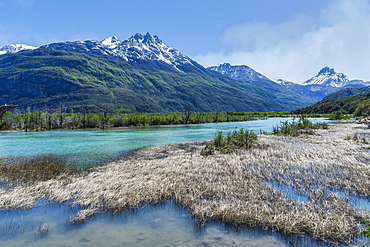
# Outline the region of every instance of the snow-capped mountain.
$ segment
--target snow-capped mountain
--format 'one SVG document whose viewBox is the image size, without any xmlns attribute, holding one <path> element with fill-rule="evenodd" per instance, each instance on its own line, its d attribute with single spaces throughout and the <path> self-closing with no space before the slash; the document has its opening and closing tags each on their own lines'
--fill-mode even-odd
<svg viewBox="0 0 370 247">
<path fill-rule="evenodd" d="M 200 66 L 195 61 L 184 55 L 177 50 L 168 46 L 155 35 L 152 35 L 148 33 L 144 35 L 138 33 L 123 41 L 121 41 L 115 36 L 109 37 L 101 41 L 90 40 L 86 41 L 61 42 L 53 43 L 39 47 L 55 50 L 71 51 L 83 53 L 97 57 L 106 57 L 118 59 L 130 62 L 134 62 L 140 60 L 148 60 L 152 61 L 163 62 L 179 70 L 179 65 L 185 65 L 187 64 Z"/>
<path fill-rule="evenodd" d="M 327 67 L 325 67 L 321 69 L 317 75 L 307 80 L 302 84 L 307 85 L 319 85 L 326 86 L 339 87 L 343 87 L 348 83 L 349 79 L 342 73 L 337 73 L 333 68 Z"/>
<path fill-rule="evenodd" d="M 302 96 L 288 89 L 287 89 L 285 85 L 280 85 L 262 74 L 256 71 L 250 67 L 245 65 L 232 65 L 228 63 L 224 63 L 218 66 L 207 67 L 209 69 L 215 71 L 236 79 L 241 80 L 245 82 L 265 89 L 274 94 L 275 97 L 279 99 L 279 102 L 284 102 L 295 108 L 298 104 L 309 105 L 315 102 L 312 99 Z"/>
<path fill-rule="evenodd" d="M 1 55 L 9 53 L 15 53 L 24 50 L 33 50 L 38 48 L 36 47 L 23 44 L 10 44 L 12 45 L 8 45 L 1 47 L 0 48 L 0 55 Z"/>
<path fill-rule="evenodd" d="M 208 67 L 208 69 L 216 71 L 233 78 L 245 81 L 253 81 L 270 80 L 270 79 L 263 75 L 257 72 L 253 69 L 245 65 L 232 65 L 228 63 L 224 63 L 218 66 L 214 66 Z"/>
<path fill-rule="evenodd" d="M 120 43 L 121 45 L 121 42 L 117 36 L 112 36 L 107 38 L 100 42 L 104 45 L 107 46 L 111 49 L 115 49 Z"/>
<path fill-rule="evenodd" d="M 332 93 L 345 88 L 358 88 L 365 87 L 370 85 L 370 81 L 358 80 L 359 79 L 353 80 L 348 79 L 346 75 L 342 73 L 338 73 L 332 68 L 328 67 L 324 67 L 319 71 L 317 75 L 307 80 L 301 84 L 281 79 L 275 80 L 275 82 L 301 95 L 309 97 L 318 101 L 322 100 L 323 98 Z"/>
<path fill-rule="evenodd" d="M 357 80 L 349 80 L 345 74 L 336 72 L 333 68 L 327 67 L 325 67 L 321 69 L 317 75 L 307 80 L 302 84 L 305 85 L 312 85 L 329 86 L 339 88 L 348 87 L 346 86 L 354 87 L 369 86 L 370 82 L 369 81 Z"/>
</svg>

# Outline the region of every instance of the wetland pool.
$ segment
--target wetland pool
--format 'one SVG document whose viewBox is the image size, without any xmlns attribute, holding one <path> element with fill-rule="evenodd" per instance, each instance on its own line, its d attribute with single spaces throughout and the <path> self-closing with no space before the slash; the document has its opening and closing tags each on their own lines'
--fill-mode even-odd
<svg viewBox="0 0 370 247">
<path fill-rule="evenodd" d="M 58 246 L 62 247 L 73 246 L 89 247 L 108 246 L 226 246 L 275 246 L 279 247 L 288 246 L 338 246 L 327 243 L 315 241 L 306 236 L 286 238 L 275 232 L 262 230 L 257 228 L 242 228 L 238 229 L 216 222 L 201 226 L 196 223 L 189 212 L 170 201 L 164 204 L 153 206 L 148 205 L 138 210 L 127 211 L 123 213 L 112 214 L 108 212 L 101 212 L 87 222 L 76 224 L 70 224 L 69 220 L 76 212 L 77 208 L 71 208 L 66 204 L 59 205 L 52 203 L 47 203 L 29 210 L 20 210 L 1 213 L 2 231 L 0 235 L 1 246 L 19 247 L 24 246 Z"/>
</svg>

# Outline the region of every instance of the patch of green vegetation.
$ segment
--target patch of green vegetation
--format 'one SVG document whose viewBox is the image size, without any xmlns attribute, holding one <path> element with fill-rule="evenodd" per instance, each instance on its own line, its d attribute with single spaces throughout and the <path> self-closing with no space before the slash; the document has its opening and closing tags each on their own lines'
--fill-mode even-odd
<svg viewBox="0 0 370 247">
<path fill-rule="evenodd" d="M 370 93 L 366 94 L 362 94 L 351 96 L 346 97 L 338 98 L 322 101 L 307 107 L 302 108 L 292 111 L 293 114 L 300 114 L 319 113 L 330 114 L 337 111 L 342 111 L 343 114 L 352 114 L 355 112 L 359 105 L 370 98 Z M 358 114 L 362 114 L 360 113 L 355 113 Z"/>
<path fill-rule="evenodd" d="M 370 238 L 370 220 L 364 223 L 368 224 L 367 225 L 367 227 L 359 233 L 359 234 L 364 236 L 368 238 Z M 370 241 L 366 243 L 362 245 L 361 246 L 361 247 L 370 246 Z"/>
<path fill-rule="evenodd" d="M 369 99 L 362 101 L 356 109 L 353 114 L 354 117 L 369 116 L 370 116 L 370 99 Z M 369 95 L 370 97 L 370 94 Z"/>
<path fill-rule="evenodd" d="M 317 129 L 328 129 L 328 124 L 326 123 L 314 123 L 307 119 L 299 118 L 298 122 L 293 121 L 293 122 L 286 121 L 281 123 L 282 124 L 273 127 L 273 134 L 277 135 L 292 136 L 298 136 L 303 134 L 310 135 L 314 134 L 314 130 Z"/>
<path fill-rule="evenodd" d="M 0 129 L 5 130 L 14 130 L 37 131 L 57 129 L 99 128 L 114 127 L 145 126 L 154 125 L 192 124 L 246 121 L 255 120 L 259 115 L 254 116 L 253 113 L 247 112 L 198 112 L 188 111 L 168 113 L 112 113 L 108 112 L 94 113 L 78 113 L 73 111 L 67 112 L 60 111 L 53 113 L 48 113 L 40 111 L 33 112 L 29 111 L 18 113 L 6 112 L 0 123 Z"/>
<path fill-rule="evenodd" d="M 229 133 L 225 136 L 222 131 L 217 131 L 214 137 L 214 140 L 210 142 L 206 142 L 206 147 L 203 149 L 201 154 L 205 156 L 213 154 L 216 152 L 223 153 L 221 154 L 229 153 L 236 150 L 243 149 L 249 149 L 253 147 L 258 141 L 258 136 L 252 131 L 246 130 L 243 128 L 234 130 L 232 133 Z"/>
<path fill-rule="evenodd" d="M 284 104 L 292 106 L 293 109 L 299 108 L 302 103 L 305 105 L 311 105 L 317 101 L 309 97 L 303 96 L 276 83 L 271 81 L 250 81 L 251 84 L 257 86 L 261 87 L 268 90 L 270 92 L 272 92 L 279 102 L 283 102 Z"/>
<path fill-rule="evenodd" d="M 329 120 L 338 120 L 349 119 L 350 117 L 350 115 L 346 114 L 343 113 L 346 111 L 342 110 L 338 110 L 340 111 L 335 111 L 330 114 L 329 116 Z"/>
</svg>

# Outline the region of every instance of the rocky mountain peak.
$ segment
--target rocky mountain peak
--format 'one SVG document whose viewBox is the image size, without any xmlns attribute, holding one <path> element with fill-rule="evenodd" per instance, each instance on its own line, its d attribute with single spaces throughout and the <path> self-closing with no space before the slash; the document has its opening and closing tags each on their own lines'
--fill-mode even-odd
<svg viewBox="0 0 370 247">
<path fill-rule="evenodd" d="M 156 35 L 152 35 L 148 32 L 144 35 L 137 33 L 126 40 L 126 42 L 141 43 L 146 44 L 150 44 L 163 43 Z"/>
<path fill-rule="evenodd" d="M 99 42 L 94 40 L 66 42 L 59 42 L 46 45 L 41 47 L 42 48 L 57 50 L 70 51 L 84 53 L 96 57 L 103 57 L 123 60 L 130 63 L 134 63 L 139 60 L 143 61 L 144 60 L 158 62 L 162 63 L 163 62 L 178 70 L 180 65 L 191 64 L 189 65 L 201 66 L 188 57 L 182 54 L 177 50 L 167 45 L 155 35 L 148 33 L 144 35 L 137 33 L 136 34 L 127 39 L 122 41 L 116 36 L 109 37 Z"/>
<path fill-rule="evenodd" d="M 304 82 L 304 85 L 314 85 L 327 86 L 338 87 L 342 87 L 346 86 L 349 81 L 349 80 L 345 74 L 341 73 L 337 73 L 333 68 L 327 67 L 325 67 L 321 69 L 317 75 L 309 79 Z"/>
<path fill-rule="evenodd" d="M 233 78 L 245 81 L 253 81 L 270 80 L 265 76 L 259 73 L 253 69 L 248 66 L 244 65 L 232 65 L 229 63 L 223 63 L 222 65 L 209 67 L 207 68 L 221 73 L 229 76 Z"/>
<path fill-rule="evenodd" d="M 230 68 L 233 66 L 229 63 L 222 63 L 224 64 L 220 64 L 219 67 L 222 68 Z"/>
<path fill-rule="evenodd" d="M 111 48 L 115 48 L 116 47 L 120 44 L 121 44 L 121 42 L 117 36 L 111 36 L 113 37 L 109 37 L 101 41 L 102 44 L 107 46 Z"/>
<path fill-rule="evenodd" d="M 335 70 L 333 70 L 335 69 L 327 66 L 323 68 L 319 71 L 318 75 L 331 75 L 336 74 Z"/>
</svg>

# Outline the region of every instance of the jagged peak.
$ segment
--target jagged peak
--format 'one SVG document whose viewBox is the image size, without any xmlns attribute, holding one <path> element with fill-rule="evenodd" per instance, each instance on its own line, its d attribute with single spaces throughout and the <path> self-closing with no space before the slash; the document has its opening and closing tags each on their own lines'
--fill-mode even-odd
<svg viewBox="0 0 370 247">
<path fill-rule="evenodd" d="M 338 73 L 332 68 L 327 66 L 323 68 L 322 68 L 317 75 L 305 81 L 304 84 L 309 85 L 320 85 L 325 86 L 340 87 L 344 87 L 348 82 L 349 81 L 347 77 L 342 73 Z"/>
<path fill-rule="evenodd" d="M 102 44 L 107 46 L 111 47 L 111 48 L 116 46 L 120 44 L 121 42 L 117 36 L 112 36 L 110 37 L 109 37 L 101 41 Z"/>
<path fill-rule="evenodd" d="M 144 35 L 137 33 L 129 38 L 130 39 L 127 39 L 128 42 L 132 42 L 135 41 L 139 43 L 146 43 L 144 44 L 153 43 L 163 43 L 162 40 L 159 39 L 158 36 L 154 35 L 152 35 L 148 32 Z"/>
<path fill-rule="evenodd" d="M 318 74 L 318 75 L 322 75 L 326 74 L 324 75 L 329 75 L 336 74 L 336 70 L 335 72 L 334 68 L 326 66 L 320 70 Z"/>
<path fill-rule="evenodd" d="M 225 63 L 218 65 L 221 67 L 229 67 L 233 66 L 229 63 L 225 62 Z"/>
<path fill-rule="evenodd" d="M 178 66 L 180 65 L 189 64 L 197 66 L 201 66 L 190 58 L 182 54 L 174 48 L 168 46 L 155 35 L 151 35 L 148 31 L 145 35 L 138 33 L 125 40 L 122 41 L 116 36 L 107 37 L 101 41 L 93 40 L 67 42 L 57 42 L 42 46 L 39 48 L 45 48 L 55 50 L 71 51 L 83 53 L 97 57 L 112 57 L 130 62 L 138 60 L 148 60 L 164 62 L 178 70 L 181 71 Z M 10 51 L 0 51 L 0 56 Z"/>
<path fill-rule="evenodd" d="M 266 80 L 270 80 L 269 78 L 256 71 L 252 68 L 246 65 L 231 65 L 231 64 L 226 62 L 222 64 L 218 66 L 212 66 L 207 68 L 221 73 L 229 76 L 233 78 L 238 79 L 245 81 Z"/>
</svg>

